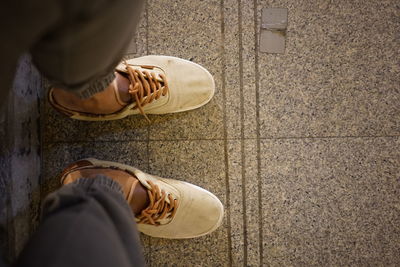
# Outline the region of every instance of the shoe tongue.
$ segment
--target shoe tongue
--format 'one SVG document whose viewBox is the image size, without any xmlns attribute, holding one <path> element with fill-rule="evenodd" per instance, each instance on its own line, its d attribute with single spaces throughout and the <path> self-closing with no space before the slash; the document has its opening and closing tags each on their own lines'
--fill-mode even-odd
<svg viewBox="0 0 400 267">
<path fill-rule="evenodd" d="M 156 79 L 161 82 L 162 82 L 162 77 L 161 79 L 160 74 L 161 74 L 165 73 L 160 69 L 158 67 L 152 66 L 135 66 L 134 68 L 141 71 L 142 73 L 147 72 L 152 72 L 156 74 Z"/>
<path fill-rule="evenodd" d="M 130 199 L 128 200 L 131 207 L 135 215 L 136 214 L 140 214 L 141 211 L 149 206 L 150 202 L 148 195 L 147 190 L 139 181 L 136 177 L 132 183 L 130 195 L 131 195 Z"/>
<path fill-rule="evenodd" d="M 117 103 L 123 107 L 124 107 L 129 104 L 129 103 L 122 100 L 120 94 L 118 85 L 116 79 L 115 78 L 113 82 L 112 83 L 112 84 L 114 88 L 114 92 Z"/>
<path fill-rule="evenodd" d="M 156 184 L 161 192 L 162 191 L 166 192 L 166 195 L 171 194 L 176 196 L 178 192 L 173 189 L 173 188 L 168 186 L 164 183 L 157 183 L 157 181 L 146 176 L 149 175 L 142 172 L 138 172 L 134 174 L 136 175 L 144 189 L 145 187 L 147 191 L 148 190 L 151 190 L 151 187 L 147 181 L 148 180 L 149 180 Z M 170 203 L 170 201 L 168 197 L 165 197 L 165 201 L 168 203 Z"/>
</svg>

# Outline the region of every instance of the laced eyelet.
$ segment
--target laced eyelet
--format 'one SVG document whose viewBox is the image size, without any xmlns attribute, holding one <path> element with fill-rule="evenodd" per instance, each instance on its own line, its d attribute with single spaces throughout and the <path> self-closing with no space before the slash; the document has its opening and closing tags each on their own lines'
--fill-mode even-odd
<svg viewBox="0 0 400 267">
<path fill-rule="evenodd" d="M 136 217 L 138 223 L 148 224 L 155 225 L 161 225 L 161 220 L 166 219 L 172 219 L 177 211 L 178 204 L 178 200 L 174 198 L 171 193 L 166 194 L 165 190 L 160 190 L 159 187 L 152 182 L 151 181 L 147 181 L 150 187 L 148 191 L 150 202 L 149 206 L 141 212 L 141 214 Z M 166 202 L 168 198 L 169 202 Z"/>
<path fill-rule="evenodd" d="M 134 68 L 125 62 L 127 72 L 130 83 L 128 92 L 131 94 L 136 104 L 132 109 L 139 109 L 140 114 L 142 114 L 150 123 L 149 119 L 142 108 L 147 104 L 149 104 L 163 96 L 168 95 L 169 89 L 165 75 L 161 74 L 157 76 L 154 72 L 144 71 L 139 70 Z M 154 67 L 150 66 L 144 66 L 148 69 L 154 69 Z"/>
</svg>

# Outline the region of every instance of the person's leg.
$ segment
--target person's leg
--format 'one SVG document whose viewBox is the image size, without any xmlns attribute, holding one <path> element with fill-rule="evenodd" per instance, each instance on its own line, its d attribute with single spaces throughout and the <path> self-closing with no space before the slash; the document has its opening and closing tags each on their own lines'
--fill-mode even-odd
<svg viewBox="0 0 400 267">
<path fill-rule="evenodd" d="M 52 88 L 51 93 L 56 103 L 71 110 L 95 114 L 110 114 L 120 110 L 125 107 L 126 103 L 130 102 L 131 96 L 128 92 L 129 84 L 128 80 L 119 74 L 115 74 L 115 80 L 110 84 L 104 87 L 100 86 L 95 88 L 102 90 L 87 98 L 83 98 L 71 91 L 58 88 Z M 103 84 L 107 84 L 108 80 L 106 78 Z M 119 97 L 115 97 L 117 93 Z M 119 99 L 123 101 L 118 101 Z"/>
<path fill-rule="evenodd" d="M 16 266 L 73 266 L 77 267 L 98 266 L 144 266 L 144 262 L 132 211 L 125 199 L 120 185 L 106 176 L 97 175 L 97 177 L 80 179 L 63 187 L 46 198 L 43 207 L 43 219 L 38 229 L 26 246 L 17 261 Z"/>
<path fill-rule="evenodd" d="M 44 38 L 35 45 L 32 50 L 34 62 L 45 76 L 50 79 L 53 87 L 49 93 L 49 102 L 60 112 L 72 118 L 87 120 L 105 120 L 118 119 L 131 115 L 140 113 L 148 119 L 146 115 L 147 110 L 151 110 L 152 114 L 162 114 L 187 111 L 205 105 L 214 95 L 215 85 L 212 75 L 205 69 L 197 64 L 177 58 L 167 57 L 147 57 L 147 62 L 141 62 L 138 66 L 133 60 L 127 60 L 126 68 L 118 70 L 115 69 L 132 37 L 133 30 L 138 22 L 144 0 L 118 0 L 111 3 L 100 4 L 94 8 L 93 4 L 80 1 L 77 5 L 73 5 L 67 13 L 69 19 L 64 21 Z M 106 118 L 102 115 L 111 115 Z M 128 67 L 132 70 L 129 74 Z"/>
<path fill-rule="evenodd" d="M 0 0 L 0 57 L 1 61 L 0 68 L 0 105 L 2 105 L 7 98 L 8 93 L 12 86 L 12 82 L 15 74 L 18 60 L 21 55 L 29 50 L 37 40 L 52 28 L 60 19 L 62 15 L 62 7 L 61 0 L 43 0 L 39 1 L 33 0 L 23 0 L 19 1 L 11 0 Z"/>
<path fill-rule="evenodd" d="M 121 59 L 132 37 L 139 20 L 140 12 L 143 8 L 144 0 L 119 0 L 115 1 L 65 1 L 64 17 L 57 26 L 50 31 L 33 46 L 31 50 L 34 62 L 43 75 L 49 79 L 55 88 L 66 90 L 82 98 L 88 98 L 107 89 L 115 78 L 114 69 Z M 59 97 L 59 102 L 63 99 Z"/>
<path fill-rule="evenodd" d="M 52 194 L 45 200 L 43 221 L 21 254 L 16 266 L 122 266 L 142 266 L 144 262 L 140 250 L 136 229 L 145 234 L 155 237 L 176 239 L 197 237 L 211 233 L 221 225 L 224 212 L 222 204 L 216 196 L 206 190 L 185 182 L 153 176 L 130 166 L 113 162 L 90 159 L 85 159 L 74 163 L 65 169 L 59 177 L 63 185 L 61 189 Z"/>
</svg>

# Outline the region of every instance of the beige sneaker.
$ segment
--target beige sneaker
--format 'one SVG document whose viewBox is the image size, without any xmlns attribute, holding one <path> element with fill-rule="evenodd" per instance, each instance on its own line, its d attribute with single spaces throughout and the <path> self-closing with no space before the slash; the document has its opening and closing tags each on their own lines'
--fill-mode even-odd
<svg viewBox="0 0 400 267">
<path fill-rule="evenodd" d="M 128 203 L 132 208 L 132 203 L 135 199 L 134 191 L 137 180 L 146 188 L 150 201 L 149 205 L 136 215 L 136 219 L 138 230 L 143 233 L 150 236 L 163 238 L 176 239 L 192 238 L 202 236 L 211 233 L 221 225 L 224 212 L 223 205 L 217 197 L 208 191 L 192 184 L 181 181 L 154 176 L 143 172 L 133 167 L 118 163 L 93 159 L 85 159 L 75 163 L 64 170 L 61 176 L 61 184 L 69 184 L 81 176 L 71 174 L 85 169 L 108 169 L 107 175 L 121 185 Z M 121 177 L 110 175 L 111 170 L 125 171 L 129 176 Z"/>
<path fill-rule="evenodd" d="M 125 107 L 115 113 L 103 115 L 85 113 L 67 109 L 56 102 L 53 96 L 53 91 L 49 90 L 49 101 L 54 108 L 64 114 L 74 119 L 95 121 L 120 119 L 130 115 L 141 114 L 147 118 L 146 114 L 163 114 L 181 112 L 198 108 L 208 103 L 214 95 L 215 89 L 215 84 L 212 75 L 203 67 L 195 63 L 176 57 L 151 55 L 128 60 L 123 62 L 117 66 L 116 71 L 130 80 L 130 88 L 129 92 L 132 96 L 132 103 L 123 103 L 119 97 L 118 92 L 115 92 L 116 101 Z"/>
</svg>

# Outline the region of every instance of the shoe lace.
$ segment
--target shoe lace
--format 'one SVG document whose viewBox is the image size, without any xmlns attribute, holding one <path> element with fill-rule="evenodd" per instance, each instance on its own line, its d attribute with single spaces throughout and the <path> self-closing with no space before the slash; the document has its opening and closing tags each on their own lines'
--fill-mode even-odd
<svg viewBox="0 0 400 267">
<path fill-rule="evenodd" d="M 126 69 L 128 73 L 128 77 L 130 81 L 130 84 L 128 92 L 130 93 L 136 102 L 136 104 L 132 109 L 138 108 L 140 113 L 150 122 L 149 118 L 148 118 L 143 109 L 144 106 L 158 99 L 162 96 L 165 96 L 169 91 L 167 80 L 164 74 L 159 74 L 160 81 L 154 72 L 144 71 L 139 70 L 133 68 L 125 62 Z M 148 66 L 140 66 L 143 68 L 148 68 L 152 69 L 154 67 Z"/>
<path fill-rule="evenodd" d="M 137 223 L 149 224 L 159 226 L 157 225 L 161 225 L 161 219 L 172 219 L 177 211 L 178 204 L 178 200 L 173 198 L 172 194 L 166 194 L 164 190 L 160 190 L 159 187 L 150 181 L 146 181 L 150 185 L 150 189 L 148 189 L 148 194 L 150 199 L 150 203 L 148 207 L 142 211 L 140 215 L 136 216 L 137 220 Z M 168 197 L 169 202 L 166 201 Z"/>
</svg>

